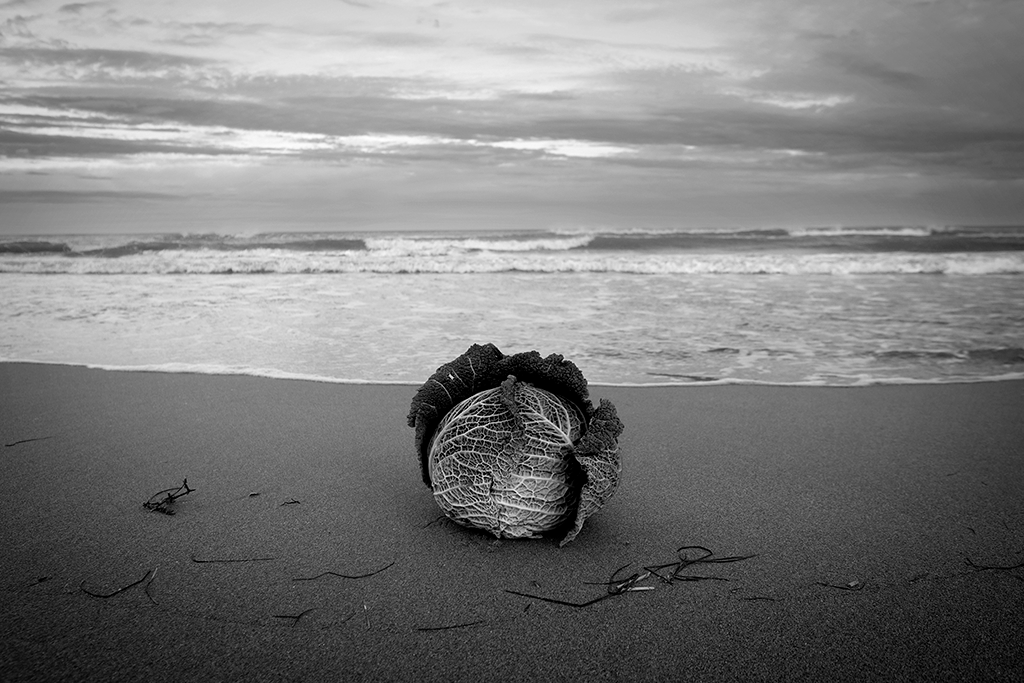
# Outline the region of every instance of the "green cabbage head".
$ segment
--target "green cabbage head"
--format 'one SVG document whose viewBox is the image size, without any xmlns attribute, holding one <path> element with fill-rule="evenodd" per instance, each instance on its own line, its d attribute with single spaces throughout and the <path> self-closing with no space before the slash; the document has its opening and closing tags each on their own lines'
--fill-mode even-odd
<svg viewBox="0 0 1024 683">
<path fill-rule="evenodd" d="M 416 444 L 424 481 L 432 490 L 436 502 L 448 517 L 460 524 L 488 531 L 499 538 L 532 538 L 550 533 L 562 536 L 562 546 L 575 538 L 587 518 L 607 501 L 618 484 L 620 469 L 617 439 L 623 429 L 613 405 L 604 399 L 596 409 L 589 400 L 586 381 L 577 367 L 557 354 L 543 358 L 536 352 L 506 356 L 491 344 L 472 346 L 465 354 L 438 369 L 415 395 L 408 423 L 416 429 Z"/>
</svg>

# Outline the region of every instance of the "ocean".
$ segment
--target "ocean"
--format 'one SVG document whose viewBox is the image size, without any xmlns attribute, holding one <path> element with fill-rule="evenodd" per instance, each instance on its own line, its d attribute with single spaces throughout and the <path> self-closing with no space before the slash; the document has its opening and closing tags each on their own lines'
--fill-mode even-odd
<svg viewBox="0 0 1024 683">
<path fill-rule="evenodd" d="M 593 385 L 704 385 L 730 383 L 845 386 L 893 383 L 974 382 L 1024 378 L 1024 227 L 898 227 L 711 230 L 575 230 L 513 233 L 467 232 L 209 234 L 0 237 L 0 360 L 71 364 L 123 370 L 239 374 L 335 381 L 418 384 L 473 343 L 493 342 L 505 353 L 533 350 L 561 354 L 576 363 Z"/>
</svg>

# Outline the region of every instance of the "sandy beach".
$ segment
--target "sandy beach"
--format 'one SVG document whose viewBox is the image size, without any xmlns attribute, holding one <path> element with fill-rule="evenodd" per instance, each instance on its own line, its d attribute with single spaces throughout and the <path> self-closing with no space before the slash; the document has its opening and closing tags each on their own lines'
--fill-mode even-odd
<svg viewBox="0 0 1024 683">
<path fill-rule="evenodd" d="M 0 498 L 3 502 L 0 627 L 0 679 L 7 680 L 817 680 L 1018 680 L 1024 677 L 1024 382 L 825 388 L 756 387 L 592 388 L 592 398 L 611 398 L 624 422 L 622 487 L 572 544 L 560 549 L 554 540 L 500 542 L 444 521 L 421 479 L 406 416 L 415 387 L 335 384 L 242 377 L 113 372 L 53 365 L 0 364 Z M 705 579 L 665 583 L 649 577 L 630 591 L 579 609 L 510 592 L 581 603 L 608 592 L 602 583 L 624 564 L 623 575 L 677 560 L 677 547 L 697 545 L 738 562 L 693 565 L 685 574 Z M 174 516 L 143 509 L 144 500 L 185 480 L 194 491 L 174 501 Z"/>
</svg>

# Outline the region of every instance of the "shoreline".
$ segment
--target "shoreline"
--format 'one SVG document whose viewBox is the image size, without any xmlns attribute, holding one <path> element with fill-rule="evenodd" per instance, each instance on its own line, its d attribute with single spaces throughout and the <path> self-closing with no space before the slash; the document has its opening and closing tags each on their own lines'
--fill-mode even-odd
<svg viewBox="0 0 1024 683">
<path fill-rule="evenodd" d="M 274 380 L 285 380 L 356 386 L 397 386 L 418 387 L 422 384 L 432 371 L 424 371 L 424 380 L 395 380 L 343 378 L 261 369 L 204 368 L 177 363 L 172 363 L 161 365 L 121 366 L 87 363 L 15 359 L 0 359 L 0 364 L 58 366 L 111 372 L 140 373 L 226 377 L 249 377 Z M 1024 372 L 972 378 L 918 380 L 910 378 L 875 379 L 849 384 L 834 384 L 803 382 L 774 382 L 731 378 L 709 379 L 697 379 L 687 382 L 588 382 L 588 387 L 622 389 L 715 387 L 736 386 L 794 388 L 826 388 L 849 389 L 889 386 L 942 386 L 1013 382 L 1024 381 Z"/>
<path fill-rule="evenodd" d="M 562 679 L 849 680 L 1019 679 L 1024 673 L 1018 647 L 1024 634 L 1024 517 L 1019 501 L 1024 485 L 1024 382 L 861 387 L 855 392 L 826 387 L 722 386 L 682 392 L 679 387 L 593 387 L 593 397 L 613 400 L 624 423 L 622 486 L 573 542 L 560 550 L 554 540 L 501 541 L 446 523 L 421 481 L 406 417 L 414 386 L 334 384 L 253 377 L 105 371 L 63 365 L 0 363 L 0 433 L 5 509 L 0 566 L 6 600 L 0 608 L 0 667 L 11 680 L 139 678 L 170 674 L 184 680 L 239 678 L 298 679 L 534 680 L 539 677 Z M 690 567 L 702 580 L 644 583 L 654 589 L 621 594 L 580 609 L 523 595 L 580 603 L 600 595 L 613 571 L 673 562 L 684 545 L 703 545 L 718 557 L 753 556 L 743 561 Z M 141 503 L 186 478 L 194 491 L 178 500 L 174 517 L 146 511 Z"/>
</svg>

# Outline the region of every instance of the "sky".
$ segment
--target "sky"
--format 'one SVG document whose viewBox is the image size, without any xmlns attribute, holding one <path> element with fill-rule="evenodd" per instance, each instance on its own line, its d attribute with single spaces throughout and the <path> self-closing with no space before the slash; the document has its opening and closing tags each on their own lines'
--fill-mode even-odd
<svg viewBox="0 0 1024 683">
<path fill-rule="evenodd" d="M 900 225 L 1024 224 L 1024 3 L 1019 0 L 389 0 L 100 0 L 94 1 L 0 0 L 0 234 L 439 229 L 505 230 Z"/>
</svg>

